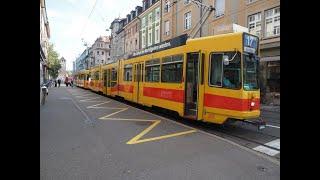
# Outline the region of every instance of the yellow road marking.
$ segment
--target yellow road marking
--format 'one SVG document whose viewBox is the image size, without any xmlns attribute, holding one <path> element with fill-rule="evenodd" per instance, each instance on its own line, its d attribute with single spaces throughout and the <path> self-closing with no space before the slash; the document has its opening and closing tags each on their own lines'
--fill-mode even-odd
<svg viewBox="0 0 320 180">
<path fill-rule="evenodd" d="M 139 138 L 134 140 L 132 138 L 131 140 L 126 143 L 128 144 L 135 144 L 147 142 L 151 141 L 155 141 L 157 140 L 169 138 L 177 136 L 179 136 L 192 133 L 196 132 L 198 130 L 193 129 L 195 130 L 191 130 L 177 133 L 165 135 L 151 138 L 143 139 L 139 140 Z"/>
<path fill-rule="evenodd" d="M 110 115 L 108 115 L 109 118 L 105 117 L 101 118 L 98 119 L 101 119 L 113 121 L 126 121 L 145 122 L 153 122 L 152 124 L 137 135 L 128 141 L 126 144 L 137 144 L 146 142 L 159 140 L 173 137 L 178 136 L 179 136 L 196 132 L 197 130 L 194 129 L 177 133 L 170 134 L 166 135 L 149 138 L 143 139 L 141 139 L 143 136 L 149 132 L 159 124 L 161 123 L 161 120 L 154 120 L 136 119 L 130 119 L 114 118 L 110 118 L 110 116 L 114 114 L 110 114 Z M 119 110 L 118 112 L 115 113 L 119 113 Z"/>
<path fill-rule="evenodd" d="M 129 108 L 107 108 L 110 109 L 120 109 L 120 110 L 105 116 L 98 119 L 103 119 L 111 116 L 115 114 L 119 113 L 128 109 Z"/>
<path fill-rule="evenodd" d="M 94 95 L 96 94 L 90 94 L 92 93 L 83 95 L 79 96 L 75 96 L 78 98 L 81 98 Z"/>
<path fill-rule="evenodd" d="M 101 100 L 99 101 L 90 101 L 92 100 L 100 98 L 98 97 L 94 97 L 96 98 L 83 99 L 79 101 L 82 102 L 103 102 Z"/>
<path fill-rule="evenodd" d="M 86 108 L 106 108 L 104 107 L 95 107 L 102 104 L 105 104 L 110 102 L 112 101 L 107 101 L 102 103 L 101 103 L 89 106 Z"/>
</svg>

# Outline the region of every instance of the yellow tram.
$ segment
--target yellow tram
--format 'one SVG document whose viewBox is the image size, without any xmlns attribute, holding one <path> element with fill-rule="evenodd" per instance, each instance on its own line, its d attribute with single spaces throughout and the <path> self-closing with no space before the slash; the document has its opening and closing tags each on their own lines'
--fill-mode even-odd
<svg viewBox="0 0 320 180">
<path fill-rule="evenodd" d="M 75 80 L 75 85 L 78 85 L 76 86 L 84 88 L 88 89 L 87 82 L 87 77 L 89 73 L 89 70 L 81 70 L 83 71 L 76 72 L 74 76 Z"/>
<path fill-rule="evenodd" d="M 259 38 L 250 34 L 242 32 L 238 32 L 187 40 L 187 36 L 183 35 L 142 50 L 133 54 L 127 59 L 122 59 L 117 62 L 92 68 L 90 72 L 94 77 L 89 86 L 91 90 L 102 93 L 109 96 L 118 96 L 130 101 L 150 107 L 155 106 L 177 112 L 180 116 L 190 119 L 222 124 L 228 119 L 243 120 L 250 122 L 250 119 L 257 119 L 260 115 L 260 91 L 257 79 L 259 58 Z"/>
</svg>

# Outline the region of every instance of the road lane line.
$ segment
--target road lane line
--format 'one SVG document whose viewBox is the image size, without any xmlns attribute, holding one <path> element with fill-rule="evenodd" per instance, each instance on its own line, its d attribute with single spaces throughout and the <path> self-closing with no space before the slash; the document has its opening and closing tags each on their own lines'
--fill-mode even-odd
<svg viewBox="0 0 320 180">
<path fill-rule="evenodd" d="M 281 129 L 280 128 L 279 126 L 275 126 L 267 124 L 266 126 L 269 127 Z"/>
</svg>

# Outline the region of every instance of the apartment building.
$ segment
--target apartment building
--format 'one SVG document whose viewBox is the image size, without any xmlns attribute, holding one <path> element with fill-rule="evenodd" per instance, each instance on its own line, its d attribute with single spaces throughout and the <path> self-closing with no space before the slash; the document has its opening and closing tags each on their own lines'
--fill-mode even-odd
<svg viewBox="0 0 320 180">
<path fill-rule="evenodd" d="M 141 21 L 141 26 L 140 31 L 141 37 L 140 41 L 141 45 L 141 49 L 148 47 L 161 42 L 161 1 L 159 0 L 143 0 L 143 6 L 142 13 L 138 16 Z"/>
<path fill-rule="evenodd" d="M 129 55 L 136 51 L 140 49 L 140 43 L 139 39 L 140 31 L 140 20 L 138 16 L 140 15 L 142 11 L 142 7 L 140 6 L 136 6 L 135 10 L 132 10 L 127 16 L 127 22 L 125 26 L 124 25 L 125 37 L 125 58 L 129 57 L 127 56 Z"/>
</svg>

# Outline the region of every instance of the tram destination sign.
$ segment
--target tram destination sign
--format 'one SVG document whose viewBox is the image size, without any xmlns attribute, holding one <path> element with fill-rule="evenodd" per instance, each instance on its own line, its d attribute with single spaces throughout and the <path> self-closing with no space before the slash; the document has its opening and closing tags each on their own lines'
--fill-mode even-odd
<svg viewBox="0 0 320 180">
<path fill-rule="evenodd" d="M 188 37 L 187 34 L 184 34 L 182 35 L 169 40 L 159 43 L 147 48 L 143 49 L 139 51 L 135 52 L 127 57 L 130 58 L 128 59 L 132 58 L 145 55 L 152 53 L 158 52 L 164 50 L 176 47 L 181 46 L 186 44 L 186 41 Z"/>
<path fill-rule="evenodd" d="M 258 53 L 258 49 L 259 41 L 258 37 L 245 33 L 244 34 L 244 40 L 243 38 L 244 44 L 244 52 L 246 52 L 256 54 Z"/>
</svg>

